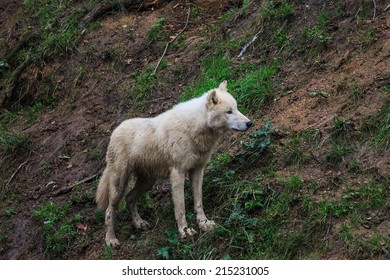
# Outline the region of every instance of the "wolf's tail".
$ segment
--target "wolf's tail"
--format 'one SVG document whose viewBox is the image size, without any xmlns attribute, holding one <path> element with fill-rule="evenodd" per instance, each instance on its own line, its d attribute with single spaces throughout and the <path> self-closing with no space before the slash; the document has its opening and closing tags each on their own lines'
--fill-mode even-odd
<svg viewBox="0 0 390 280">
<path fill-rule="evenodd" d="M 96 201 L 99 209 L 105 210 L 107 208 L 109 199 L 109 171 L 107 167 L 106 167 L 101 178 L 97 189 L 96 196 Z"/>
</svg>

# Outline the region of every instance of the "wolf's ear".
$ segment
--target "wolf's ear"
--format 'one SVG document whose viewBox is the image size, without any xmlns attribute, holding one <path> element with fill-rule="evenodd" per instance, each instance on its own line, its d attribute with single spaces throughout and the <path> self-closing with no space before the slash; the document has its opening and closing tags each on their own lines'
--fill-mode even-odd
<svg viewBox="0 0 390 280">
<path fill-rule="evenodd" d="M 209 106 L 210 105 L 214 105 L 218 103 L 218 98 L 217 94 L 215 90 L 213 90 L 208 94 L 208 98 L 207 98 Z"/>
<path fill-rule="evenodd" d="M 219 89 L 223 91 L 227 91 L 227 81 L 226 80 L 224 81 L 219 85 Z"/>
</svg>

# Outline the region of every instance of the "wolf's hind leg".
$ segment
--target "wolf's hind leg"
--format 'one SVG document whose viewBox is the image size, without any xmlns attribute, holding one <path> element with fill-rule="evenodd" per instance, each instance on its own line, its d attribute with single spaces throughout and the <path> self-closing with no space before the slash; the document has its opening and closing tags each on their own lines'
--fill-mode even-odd
<svg viewBox="0 0 390 280">
<path fill-rule="evenodd" d="M 143 175 L 137 174 L 137 177 L 136 182 L 134 187 L 126 196 L 126 201 L 129 212 L 131 213 L 133 225 L 138 229 L 145 229 L 149 227 L 149 226 L 148 222 L 147 222 L 141 218 L 138 212 L 136 204 L 137 200 L 141 194 L 147 191 L 152 188 L 156 181 L 156 178 Z"/>
<path fill-rule="evenodd" d="M 116 215 L 116 211 L 118 207 L 120 201 L 123 196 L 124 191 L 127 184 L 127 177 L 123 174 L 114 173 L 110 175 L 109 189 L 110 187 L 109 194 L 109 202 L 105 213 L 106 235 L 105 240 L 107 245 L 109 246 L 111 245 L 116 246 L 120 244 L 118 240 L 115 235 L 114 224 Z"/>
</svg>

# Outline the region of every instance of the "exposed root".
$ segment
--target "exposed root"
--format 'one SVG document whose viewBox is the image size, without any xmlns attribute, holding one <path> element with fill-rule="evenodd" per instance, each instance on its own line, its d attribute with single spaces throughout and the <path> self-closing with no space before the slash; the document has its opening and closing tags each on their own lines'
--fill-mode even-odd
<svg viewBox="0 0 390 280">
<path fill-rule="evenodd" d="M 97 19 L 107 13 L 113 10 L 120 9 L 122 8 L 128 10 L 137 11 L 148 10 L 160 7 L 162 3 L 168 0 L 151 0 L 147 1 L 141 0 L 117 0 L 115 1 L 104 1 L 99 4 L 85 15 L 82 18 L 79 23 L 79 27 L 82 28 L 87 24 Z"/>
<path fill-rule="evenodd" d="M 94 179 L 100 175 L 101 174 L 95 174 L 91 176 L 84 179 L 80 181 L 78 181 L 74 184 L 70 186 L 63 188 L 60 189 L 51 196 L 53 197 L 68 193 L 68 192 L 72 191 L 73 188 L 78 185 L 92 181 Z"/>
<path fill-rule="evenodd" d="M 28 55 L 24 62 L 19 65 L 13 72 L 10 79 L 5 87 L 5 88 L 0 94 L 0 107 L 4 107 L 9 99 L 11 98 L 14 92 L 14 90 L 20 77 L 23 72 L 33 61 L 33 59 L 29 56 Z"/>
</svg>

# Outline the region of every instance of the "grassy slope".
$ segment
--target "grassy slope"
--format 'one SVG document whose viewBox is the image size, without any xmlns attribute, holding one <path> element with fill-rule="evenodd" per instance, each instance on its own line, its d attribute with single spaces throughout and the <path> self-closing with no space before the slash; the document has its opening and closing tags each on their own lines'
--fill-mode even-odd
<svg viewBox="0 0 390 280">
<path fill-rule="evenodd" d="M 129 215 L 122 203 L 119 214 L 120 237 L 124 244 L 120 249 L 102 248 L 103 224 L 103 213 L 94 210 L 93 191 L 80 185 L 65 199 L 48 203 L 43 201 L 31 214 L 43 235 L 43 253 L 46 258 L 74 258 L 92 251 L 92 258 L 136 258 L 198 259 L 235 258 L 245 259 L 386 258 L 390 247 L 390 241 L 385 222 L 389 218 L 388 203 L 390 181 L 374 167 L 376 162 L 369 164 L 360 161 L 362 149 L 376 159 L 389 151 L 389 104 L 379 104 L 375 114 L 352 121 L 344 115 L 329 121 L 326 128 L 321 127 L 299 131 L 272 127 L 272 121 L 245 136 L 237 136 L 243 145 L 234 145 L 232 149 L 215 155 L 206 172 L 204 185 L 206 210 L 220 225 L 214 232 L 200 235 L 191 240 L 179 241 L 173 220 L 172 204 L 167 196 L 156 200 L 157 191 L 142 196 L 141 212 L 155 223 L 153 229 L 143 232 L 135 232 L 127 226 Z M 330 46 L 337 46 L 336 37 L 341 35 L 331 31 L 331 26 L 343 19 L 346 7 L 341 4 L 308 10 L 296 1 L 269 1 L 262 3 L 244 1 L 243 7 L 230 9 L 220 20 L 201 31 L 209 37 L 198 46 L 203 52 L 198 77 L 186 86 L 178 100 L 183 100 L 196 96 L 228 79 L 228 88 L 236 97 L 242 109 L 260 123 L 270 115 L 277 105 L 278 99 L 286 96 L 291 89 L 283 87 L 283 81 L 290 65 L 304 65 L 320 75 L 328 65 L 320 59 L 330 52 Z M 53 1 L 53 7 L 37 5 L 34 1 L 25 1 L 25 11 L 34 14 L 30 21 L 39 27 L 35 47 L 22 51 L 16 61 L 22 61 L 28 54 L 38 61 L 47 61 L 75 50 L 80 33 L 76 23 L 85 7 L 74 8 L 69 13 L 63 1 Z M 39 96 L 33 106 L 25 106 L 20 110 L 3 110 L 0 128 L 0 145 L 4 155 L 30 149 L 31 141 L 19 128 L 36 121 L 38 112 L 50 106 L 55 109 L 59 101 L 51 94 Z M 144 109 L 150 96 L 161 87 L 169 87 L 150 74 L 154 64 L 150 63 L 133 74 L 131 78 L 135 85 L 123 99 L 130 98 L 138 111 Z M 373 91 L 379 95 L 388 95 L 389 88 L 382 85 L 364 85 L 360 87 L 347 81 L 337 81 L 333 92 L 325 92 L 324 95 L 352 96 L 348 102 L 351 108 L 356 108 L 366 92 Z M 375 28 L 362 23 L 371 16 L 358 7 L 350 33 L 360 35 L 357 45 L 363 51 L 375 41 Z M 24 200 L 11 194 L 2 203 L 2 215 L 10 224 L 17 213 L 11 200 Z M 261 27 L 261 39 L 255 40 L 243 60 L 236 58 L 243 45 L 251 40 Z M 105 50 L 103 60 L 114 68 L 118 50 L 112 47 Z M 101 160 L 103 151 L 90 146 L 91 157 L 97 165 Z M 96 238 L 82 234 L 85 223 L 98 233 Z M 48 163 L 42 167 L 43 174 L 52 174 L 54 166 Z M 81 66 L 73 75 L 88 76 L 88 71 Z M 6 233 L 2 233 L 1 242 L 5 246 L 11 239 Z M 49 81 L 42 86 L 48 94 L 54 91 Z M 164 21 L 158 20 L 151 30 L 164 28 Z M 245 33 L 233 30 L 240 24 L 248 26 Z M 188 209 L 191 209 L 191 190 L 187 187 Z M 189 210 L 188 218 L 193 224 L 195 215 Z M 70 112 L 77 101 L 68 101 Z M 310 17 L 306 25 L 301 25 L 305 15 Z M 62 16 L 57 20 L 52 22 L 53 14 Z M 296 83 L 294 91 L 305 85 Z M 2 66 L 5 74 L 10 73 L 6 66 Z M 99 30 L 99 25 L 88 27 Z M 93 6 L 95 2 L 88 2 L 87 6 Z M 154 41 L 159 40 L 149 32 Z M 312 96 L 323 93 L 311 92 Z M 199 11 L 193 10 L 195 18 Z M 92 189 L 97 186 L 94 180 Z"/>
</svg>

